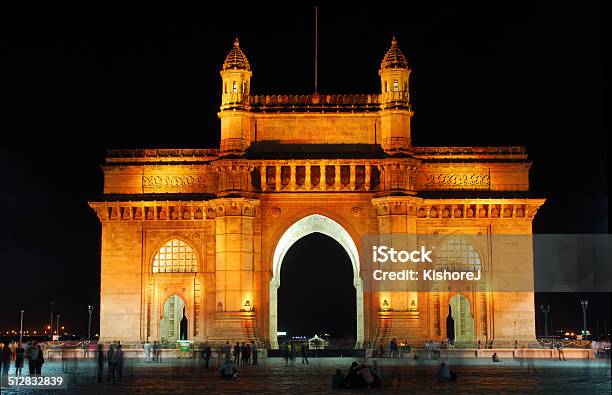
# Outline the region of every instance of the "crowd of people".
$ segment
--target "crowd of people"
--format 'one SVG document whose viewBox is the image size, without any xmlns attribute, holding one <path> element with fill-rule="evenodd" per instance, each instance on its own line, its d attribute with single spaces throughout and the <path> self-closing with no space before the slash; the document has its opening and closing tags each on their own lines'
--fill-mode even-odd
<svg viewBox="0 0 612 395">
<path fill-rule="evenodd" d="M 423 349 L 423 358 L 435 360 L 440 359 L 442 351 L 448 349 L 448 342 L 446 341 L 428 340 L 430 341 L 425 342 Z M 406 355 L 411 355 L 413 349 L 408 344 L 408 342 L 401 343 L 394 337 L 390 342 L 388 356 L 390 358 L 397 358 Z M 381 344 L 379 353 L 381 357 L 385 355 L 384 350 Z M 416 354 L 412 354 L 415 359 L 419 358 Z"/>
<path fill-rule="evenodd" d="M 19 376 L 23 374 L 24 361 L 28 361 L 28 372 L 30 376 L 38 375 L 42 375 L 42 368 L 45 361 L 44 356 L 44 351 L 41 346 L 36 341 L 32 341 L 26 344 L 25 349 L 21 342 L 9 342 L 0 343 L 0 372 L 2 372 L 3 379 L 9 374 L 11 365 L 13 363 L 15 376 Z"/>
</svg>

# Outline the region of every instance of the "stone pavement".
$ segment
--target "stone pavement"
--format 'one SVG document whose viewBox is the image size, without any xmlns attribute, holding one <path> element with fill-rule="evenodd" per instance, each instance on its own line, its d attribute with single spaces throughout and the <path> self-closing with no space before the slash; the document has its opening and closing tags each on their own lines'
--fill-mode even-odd
<svg viewBox="0 0 612 395">
<path fill-rule="evenodd" d="M 510 359 L 495 364 L 486 359 L 449 359 L 445 361 L 458 375 L 457 381 L 452 383 L 439 383 L 434 379 L 439 361 L 416 361 L 404 359 L 377 359 L 382 368 L 384 388 L 379 390 L 356 389 L 352 390 L 334 390 L 330 389 L 331 377 L 337 367 L 345 371 L 353 360 L 348 358 L 310 358 L 310 365 L 302 365 L 298 357 L 295 364 L 287 366 L 282 359 L 263 359 L 259 366 L 239 367 L 239 377 L 235 379 L 222 379 L 218 377 L 216 367 L 206 370 L 199 365 L 200 361 L 185 359 L 166 360 L 159 363 L 145 363 L 141 361 L 126 360 L 122 383 L 97 383 L 95 367 L 92 361 L 78 361 L 78 365 L 69 364 L 65 367 L 70 370 L 68 389 L 51 391 L 45 390 L 2 389 L 2 394 L 41 394 L 45 393 L 70 394 L 139 394 L 248 393 L 319 394 L 356 392 L 431 393 L 565 393 L 611 394 L 611 386 L 609 361 L 578 360 L 563 362 L 552 360 L 534 360 L 535 372 L 528 372 L 527 366 Z M 53 361 L 45 364 L 43 372 L 47 374 L 62 373 L 61 361 Z"/>
</svg>

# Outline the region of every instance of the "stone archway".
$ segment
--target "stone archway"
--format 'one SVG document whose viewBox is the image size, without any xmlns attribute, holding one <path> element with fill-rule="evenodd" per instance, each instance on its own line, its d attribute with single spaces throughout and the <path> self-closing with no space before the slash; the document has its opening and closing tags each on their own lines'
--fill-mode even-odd
<svg viewBox="0 0 612 395">
<path fill-rule="evenodd" d="M 471 348 L 473 346 L 474 338 L 474 319 L 471 313 L 471 306 L 468 298 L 461 294 L 455 294 L 449 301 L 449 314 L 452 318 L 454 328 L 454 344 L 459 347 Z"/>
<path fill-rule="evenodd" d="M 180 339 L 181 329 L 181 320 L 183 317 L 183 313 L 186 305 L 184 300 L 178 294 L 173 294 L 167 298 L 162 307 L 163 315 L 160 321 L 160 339 L 161 343 L 174 343 Z"/>
<path fill-rule="evenodd" d="M 359 252 L 354 241 L 347 231 L 339 224 L 328 217 L 318 214 L 313 214 L 298 220 L 286 230 L 280 238 L 275 248 L 273 257 L 272 276 L 270 283 L 270 295 L 269 334 L 271 349 L 278 349 L 277 332 L 277 325 L 278 289 L 280 285 L 280 270 L 284 257 L 287 252 L 296 241 L 307 235 L 317 232 L 330 237 L 339 243 L 344 249 L 349 257 L 353 270 L 353 284 L 356 290 L 356 309 L 357 315 L 356 320 L 357 324 L 355 348 L 362 348 L 364 337 L 363 285 L 360 275 Z"/>
</svg>

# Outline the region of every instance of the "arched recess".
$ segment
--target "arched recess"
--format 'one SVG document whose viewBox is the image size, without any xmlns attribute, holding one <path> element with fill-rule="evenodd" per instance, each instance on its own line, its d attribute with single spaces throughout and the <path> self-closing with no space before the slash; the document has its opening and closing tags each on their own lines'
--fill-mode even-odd
<svg viewBox="0 0 612 395">
<path fill-rule="evenodd" d="M 277 306 L 278 300 L 277 295 L 280 284 L 280 270 L 285 255 L 295 242 L 305 236 L 317 232 L 326 235 L 337 241 L 344 249 L 348 255 L 353 269 L 353 284 L 356 290 L 357 334 L 355 348 L 361 348 L 363 344 L 364 332 L 363 289 L 363 284 L 360 274 L 359 254 L 356 244 L 350 235 L 340 224 L 325 216 L 318 214 L 313 214 L 298 220 L 286 230 L 280 238 L 275 248 L 273 257 L 272 276 L 270 283 L 270 294 L 269 335 L 271 348 L 278 349 L 277 332 Z"/>
<path fill-rule="evenodd" d="M 475 336 L 474 319 L 471 310 L 471 305 L 469 299 L 464 295 L 457 293 L 449 299 L 449 315 L 452 316 L 454 327 L 454 345 L 460 348 L 472 348 Z"/>
</svg>

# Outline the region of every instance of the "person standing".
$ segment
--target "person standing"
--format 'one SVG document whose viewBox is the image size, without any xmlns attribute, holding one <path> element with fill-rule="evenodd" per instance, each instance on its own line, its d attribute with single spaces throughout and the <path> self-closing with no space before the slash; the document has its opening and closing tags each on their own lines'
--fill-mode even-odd
<svg viewBox="0 0 612 395">
<path fill-rule="evenodd" d="M 36 342 L 31 342 L 33 343 L 29 343 L 28 347 L 26 349 L 26 356 L 28 360 L 28 364 L 29 372 L 30 375 L 35 375 L 36 373 L 36 364 L 38 356 L 38 350 L 36 347 Z"/>
<path fill-rule="evenodd" d="M 115 345 L 111 344 L 107 352 L 107 358 L 108 368 L 107 375 L 108 381 L 112 381 L 115 382 L 116 378 L 116 368 Z"/>
<path fill-rule="evenodd" d="M 159 345 L 157 341 L 154 341 L 153 348 L 153 361 L 156 362 L 160 362 L 159 359 Z"/>
<path fill-rule="evenodd" d="M 24 364 L 25 350 L 19 342 L 15 351 L 15 374 L 16 376 L 20 376 L 22 372 L 23 364 Z"/>
<path fill-rule="evenodd" d="M 251 342 L 252 359 L 252 363 L 253 365 L 257 365 L 257 361 L 258 351 L 257 347 L 254 341 Z"/>
<path fill-rule="evenodd" d="M 44 358 L 44 354 L 42 349 L 40 345 L 37 345 L 37 356 L 35 368 L 35 372 L 37 375 L 41 375 L 42 369 L 42 367 L 45 361 Z"/>
<path fill-rule="evenodd" d="M 144 344 L 143 348 L 144 350 L 145 362 L 148 363 L 150 362 L 151 358 L 151 345 L 149 341 L 147 340 Z"/>
<path fill-rule="evenodd" d="M 234 357 L 233 361 L 234 365 L 239 365 L 240 363 L 240 354 L 241 350 L 240 343 L 236 341 L 236 345 L 234 347 L 233 354 L 234 352 Z"/>
<path fill-rule="evenodd" d="M 230 357 L 231 350 L 231 346 L 229 341 L 226 341 L 225 345 L 224 345 L 222 350 L 224 359 L 229 359 Z"/>
<path fill-rule="evenodd" d="M 102 382 L 103 376 L 104 362 L 105 358 L 104 357 L 104 351 L 102 343 L 98 343 L 96 347 L 97 369 L 97 380 L 98 382 Z"/>
<path fill-rule="evenodd" d="M 301 352 L 302 364 L 309 364 L 308 357 L 308 350 L 309 352 L 308 346 L 308 342 L 304 342 L 301 346 Z"/>
<path fill-rule="evenodd" d="M 5 380 L 7 380 L 8 375 L 12 356 L 12 352 L 8 344 L 4 343 L 4 347 L 2 349 L 0 353 L 0 359 L 2 368 L 1 373 L 0 382 L 5 385 Z"/>
<path fill-rule="evenodd" d="M 211 356 L 212 353 L 210 345 L 207 345 L 204 350 L 203 353 L 205 368 L 208 369 Z"/>
<path fill-rule="evenodd" d="M 115 358 L 116 362 L 115 367 L 117 374 L 117 381 L 121 382 L 122 378 L 123 358 L 123 353 L 121 344 L 118 344 L 115 353 Z"/>
</svg>

